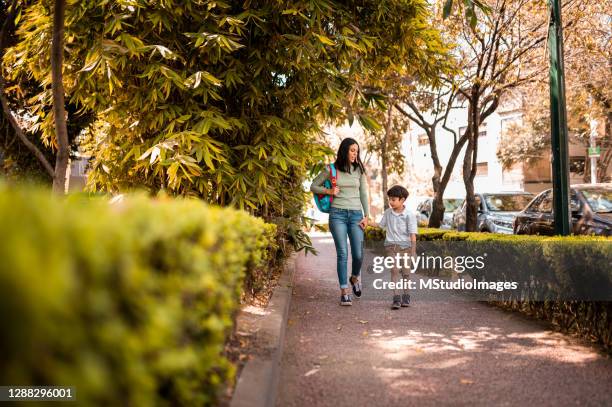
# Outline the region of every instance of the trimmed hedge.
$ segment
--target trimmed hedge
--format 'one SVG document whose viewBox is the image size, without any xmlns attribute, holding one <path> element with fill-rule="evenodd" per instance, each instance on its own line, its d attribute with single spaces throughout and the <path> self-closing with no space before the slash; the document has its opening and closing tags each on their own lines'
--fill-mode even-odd
<svg viewBox="0 0 612 407">
<path fill-rule="evenodd" d="M 431 241 L 440 239 L 450 231 L 447 230 L 432 228 L 418 228 L 417 241 Z M 370 242 L 381 241 L 385 239 L 385 233 L 384 229 L 377 227 L 367 226 L 365 230 L 365 238 L 366 242 Z"/>
<path fill-rule="evenodd" d="M 52 385 L 75 386 L 78 405 L 181 406 L 213 405 L 226 383 L 234 377 L 234 367 L 223 355 L 224 345 L 231 330 L 242 292 L 245 272 L 250 283 L 255 285 L 275 227 L 240 211 L 209 207 L 196 200 L 151 200 L 138 195 L 111 206 L 105 200 L 59 199 L 51 197 L 49 192 L 7 188 L 0 184 L 0 219 L 3 235 L 0 245 L 0 313 L 4 326 L 0 342 L 0 383 L 15 385 Z"/>
<path fill-rule="evenodd" d="M 508 270 L 495 270 L 495 277 L 505 273 L 509 276 L 521 271 L 528 273 L 532 270 L 548 270 L 547 281 L 534 288 L 546 293 L 548 298 L 569 298 L 564 296 L 570 290 L 575 290 L 577 295 L 587 295 L 581 290 L 610 287 L 612 280 L 612 268 L 609 261 L 612 255 L 612 238 L 592 236 L 558 236 L 508 235 L 474 232 L 463 232 L 426 228 L 421 228 L 417 237 L 421 241 L 442 240 L 448 242 L 465 242 L 458 250 L 471 250 L 490 253 L 494 247 L 503 249 L 507 244 L 513 248 L 504 252 L 518 254 L 512 260 L 507 262 Z M 529 301 L 525 300 L 514 293 L 503 301 L 492 301 L 497 305 L 532 315 L 551 322 L 562 331 L 575 333 L 599 343 L 608 351 L 612 351 L 612 302 L 604 301 L 569 301 L 565 300 Z M 365 237 L 371 241 L 384 240 L 384 231 L 377 228 L 367 228 Z M 446 245 L 447 249 L 453 251 L 453 246 Z"/>
</svg>

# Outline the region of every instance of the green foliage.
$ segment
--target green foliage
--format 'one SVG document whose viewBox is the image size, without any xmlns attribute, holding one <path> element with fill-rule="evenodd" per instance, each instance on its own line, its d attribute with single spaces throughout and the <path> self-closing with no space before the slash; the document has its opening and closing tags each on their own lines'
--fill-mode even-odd
<svg viewBox="0 0 612 407">
<path fill-rule="evenodd" d="M 214 405 L 226 382 L 233 377 L 234 367 L 221 355 L 239 303 L 245 272 L 250 285 L 255 286 L 263 274 L 258 269 L 267 256 L 270 236 L 275 234 L 275 227 L 240 211 L 209 207 L 195 200 L 147 199 L 143 197 L 130 197 L 112 206 L 104 199 L 85 200 L 82 195 L 63 201 L 52 198 L 48 191 L 13 189 L 0 185 L 0 215 L 4 236 L 0 243 L 0 314 L 6 327 L 0 339 L 0 382 L 30 385 L 68 385 L 77 387 L 79 405 L 182 406 Z"/>
<path fill-rule="evenodd" d="M 444 19 L 448 18 L 451 14 L 453 9 L 453 3 L 457 4 L 459 8 L 463 8 L 466 22 L 472 29 L 475 29 L 478 21 L 476 11 L 478 9 L 482 10 L 485 14 L 490 12 L 490 8 L 485 2 L 478 0 L 463 0 L 462 4 L 460 1 L 449 0 L 445 0 L 443 8 L 443 17 Z"/>
<path fill-rule="evenodd" d="M 306 199 L 301 186 L 308 169 L 325 160 L 327 152 L 316 140 L 324 120 L 340 116 L 347 104 L 356 103 L 366 95 L 355 90 L 354 84 L 374 81 L 384 71 L 409 67 L 422 78 L 430 78 L 436 69 L 437 32 L 427 24 L 428 9 L 425 0 L 395 0 L 348 2 L 322 0 L 290 2 L 266 1 L 213 1 L 91 0 L 69 2 L 66 18 L 65 89 L 71 102 L 96 117 L 87 135 L 93 159 L 89 185 L 92 190 L 120 191 L 143 186 L 151 191 L 166 190 L 173 194 L 201 197 L 208 202 L 244 208 L 267 219 L 287 219 L 299 230 L 299 215 Z M 41 93 L 26 106 L 46 140 L 53 140 L 53 119 L 50 113 L 49 54 L 52 1 L 39 0 L 24 9 L 18 28 L 19 42 L 6 53 L 3 66 L 16 84 L 29 77 L 41 85 Z M 295 248 L 303 247 L 299 240 L 293 241 Z"/>
<path fill-rule="evenodd" d="M 417 236 L 417 241 L 429 241 L 441 239 L 445 234 L 449 233 L 449 231 L 440 229 L 432 228 L 419 228 Z M 377 227 L 368 226 L 365 230 L 365 240 L 373 242 L 377 241 L 381 241 L 385 239 L 385 230 L 381 228 Z"/>
<path fill-rule="evenodd" d="M 612 80 L 612 71 L 609 64 L 612 54 L 610 44 L 612 9 L 608 4 L 596 2 L 564 5 L 563 16 L 564 21 L 572 21 L 564 29 L 564 58 L 566 90 L 568 135 L 570 142 L 584 146 L 584 154 L 590 143 L 592 119 L 599 123 L 597 142 L 604 152 L 598 161 L 598 181 L 606 182 L 607 169 L 612 160 L 612 88 L 608 85 Z M 522 120 L 510 126 L 508 132 L 504 132 L 498 146 L 497 155 L 503 166 L 507 168 L 516 163 L 522 163 L 540 159 L 548 160 L 548 153 L 551 149 L 550 130 L 550 114 L 549 71 L 544 69 L 539 79 L 520 87 L 523 110 Z M 585 182 L 589 180 L 591 170 L 587 164 L 585 174 Z M 537 58 L 533 63 L 541 65 Z"/>
<path fill-rule="evenodd" d="M 365 127 L 368 135 L 366 146 L 367 150 L 372 152 L 378 155 L 379 161 L 383 162 L 383 156 L 388 165 L 385 169 L 389 174 L 394 173 L 400 175 L 404 172 L 405 163 L 402 148 L 402 144 L 403 138 L 409 127 L 409 119 L 393 110 L 390 120 L 388 124 L 389 134 L 386 134 L 386 126 L 379 129 L 372 129 Z M 388 117 L 388 111 L 374 113 L 373 115 L 379 123 L 387 123 Z"/>
<path fill-rule="evenodd" d="M 31 182 L 49 183 L 51 180 L 48 174 L 42 165 L 26 146 L 18 139 L 9 123 L 0 111 L 0 176 L 8 180 L 22 180 L 26 179 Z M 45 147 L 39 139 L 31 139 L 40 150 L 45 152 L 48 159 L 52 161 L 53 155 Z"/>
<path fill-rule="evenodd" d="M 384 229 L 376 227 L 368 226 L 367 226 L 364 232 L 364 237 L 367 245 L 370 242 L 381 241 L 385 239 L 385 233 Z"/>
<path fill-rule="evenodd" d="M 26 136 L 42 153 L 49 163 L 54 163 L 56 147 L 54 140 L 44 134 L 38 122 L 39 117 L 30 117 L 25 114 L 28 110 L 28 106 L 41 104 L 38 98 L 43 88 L 37 81 L 31 79 L 31 75 L 24 75 L 17 78 L 10 78 L 5 86 L 8 91 L 5 95 L 9 107 L 20 120 L 20 125 Z M 48 184 L 53 181 L 42 164 L 24 144 L 19 140 L 4 113 L 0 108 L 0 174 L 10 180 L 34 182 Z M 20 22 L 22 9 L 33 2 L 29 1 L 13 2 L 0 0 L 0 27 L 7 23 L 5 37 L 2 42 L 3 47 L 0 51 L 0 60 L 4 52 L 4 48 L 16 45 L 20 41 L 15 31 L 15 23 Z M 93 118 L 91 113 L 79 109 L 73 104 L 67 104 L 65 108 L 71 120 L 68 124 L 68 137 L 73 154 L 78 149 L 77 137 L 84 127 L 88 126 Z M 16 21 L 6 21 L 8 8 L 10 3 L 15 3 L 17 8 Z M 51 106 L 44 106 L 45 115 L 50 111 Z M 0 65 L 0 71 L 6 80 L 7 73 L 1 71 Z"/>
</svg>

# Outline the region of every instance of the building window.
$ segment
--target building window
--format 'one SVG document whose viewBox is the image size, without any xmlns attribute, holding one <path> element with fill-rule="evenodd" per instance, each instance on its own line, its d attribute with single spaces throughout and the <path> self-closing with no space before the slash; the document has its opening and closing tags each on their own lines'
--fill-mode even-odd
<svg viewBox="0 0 612 407">
<path fill-rule="evenodd" d="M 481 129 L 483 128 L 486 128 L 486 121 L 485 123 L 481 123 L 481 124 L 478 136 L 481 137 L 485 137 L 487 134 L 486 130 Z M 458 131 L 459 136 L 462 136 L 466 130 L 467 128 L 467 126 L 463 126 L 459 128 Z"/>
<path fill-rule="evenodd" d="M 418 136 L 418 145 L 420 146 L 424 145 L 428 145 L 429 143 L 429 139 L 427 135 L 428 134 L 422 134 Z"/>
<path fill-rule="evenodd" d="M 477 163 L 476 168 L 476 176 L 487 176 L 488 174 L 488 163 L 486 162 L 482 162 L 484 163 Z"/>
</svg>

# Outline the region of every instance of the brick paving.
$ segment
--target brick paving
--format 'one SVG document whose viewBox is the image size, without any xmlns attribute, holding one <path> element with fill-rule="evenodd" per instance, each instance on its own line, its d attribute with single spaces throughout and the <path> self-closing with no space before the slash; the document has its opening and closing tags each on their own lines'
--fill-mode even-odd
<svg viewBox="0 0 612 407">
<path fill-rule="evenodd" d="M 335 268 L 335 253 L 331 236 L 319 236 L 312 239 L 320 255 L 299 255 L 282 364 L 277 406 L 286 406 L 488 406 L 540 405 L 549 406 L 612 406 L 612 359 L 579 340 L 550 330 L 545 324 L 477 302 L 441 300 L 437 301 L 413 299 L 411 307 L 398 310 L 390 310 L 390 298 L 364 294 L 371 289 L 372 275 L 363 272 L 364 296 L 350 307 L 340 307 Z"/>
</svg>

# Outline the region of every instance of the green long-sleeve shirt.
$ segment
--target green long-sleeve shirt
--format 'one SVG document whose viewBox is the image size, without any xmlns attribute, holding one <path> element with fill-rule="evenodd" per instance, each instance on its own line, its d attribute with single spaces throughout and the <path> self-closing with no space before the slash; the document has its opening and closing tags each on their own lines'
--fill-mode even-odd
<svg viewBox="0 0 612 407">
<path fill-rule="evenodd" d="M 339 194 L 334 196 L 331 207 L 342 209 L 361 210 L 362 208 L 365 217 L 369 216 L 369 208 L 366 175 L 358 169 L 353 169 L 351 173 L 337 171 L 337 185 L 340 190 Z M 325 180 L 330 178 L 329 170 L 327 166 L 313 181 L 310 188 L 311 192 L 319 194 L 325 194 L 325 189 L 324 184 Z"/>
</svg>

